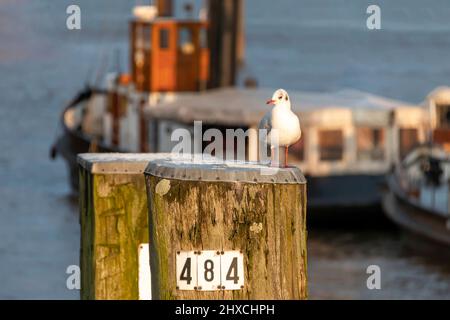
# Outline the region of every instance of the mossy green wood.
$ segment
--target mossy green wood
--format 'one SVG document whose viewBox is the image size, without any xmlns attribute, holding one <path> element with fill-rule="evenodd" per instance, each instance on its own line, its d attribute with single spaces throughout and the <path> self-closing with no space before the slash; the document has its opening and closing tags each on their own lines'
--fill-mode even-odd
<svg viewBox="0 0 450 320">
<path fill-rule="evenodd" d="M 306 200 L 306 184 L 264 184 L 246 183 L 169 180 L 147 174 L 147 190 L 149 194 L 149 212 L 150 256 L 152 275 L 152 295 L 154 299 L 305 299 L 307 295 Z M 235 291 L 181 291 L 176 289 L 176 276 L 175 255 L 177 250 L 209 250 L 242 250 L 244 255 L 245 285 L 244 289 Z"/>
<path fill-rule="evenodd" d="M 148 220 L 147 201 L 144 174 L 92 174 L 87 170 L 80 167 L 80 195 L 81 249 L 80 260 L 82 280 L 81 299 L 139 299 L 138 274 L 138 246 L 142 243 L 148 243 Z"/>
</svg>

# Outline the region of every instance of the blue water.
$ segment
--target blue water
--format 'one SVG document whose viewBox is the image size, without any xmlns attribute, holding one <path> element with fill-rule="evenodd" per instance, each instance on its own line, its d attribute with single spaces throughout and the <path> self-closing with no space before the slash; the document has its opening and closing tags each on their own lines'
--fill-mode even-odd
<svg viewBox="0 0 450 320">
<path fill-rule="evenodd" d="M 43 298 L 78 299 L 78 292 L 67 290 L 65 269 L 70 265 L 78 264 L 79 232 L 77 201 L 69 196 L 66 168 L 62 160 L 50 162 L 47 151 L 57 133 L 57 123 L 62 107 L 86 82 L 95 78 L 95 72 L 89 72 L 105 57 L 109 58 L 109 67 L 114 68 L 118 59 L 123 70 L 127 68 L 127 24 L 134 1 L 117 0 L 39 1 L 1 0 L 0 6 L 0 299 Z M 382 11 L 382 30 L 370 31 L 366 28 L 366 9 L 370 1 L 314 0 L 246 0 L 247 59 L 242 75 L 256 77 L 261 86 L 303 90 L 326 91 L 349 87 L 412 102 L 420 102 L 430 90 L 437 86 L 450 83 L 450 61 L 447 57 L 450 50 L 450 3 L 446 1 L 393 0 L 377 1 Z M 370 231 L 357 229 L 342 231 L 311 230 L 309 234 L 310 298 L 450 298 L 450 272 L 448 264 L 430 252 L 420 253 L 408 247 L 397 229 L 379 230 Z M 66 7 L 73 3 L 79 4 L 82 11 L 82 31 L 70 31 L 65 28 Z M 366 287 L 366 267 L 377 263 L 382 269 L 382 291 L 369 291 Z M 117 60 L 113 54 L 121 51 Z"/>
<path fill-rule="evenodd" d="M 248 22 L 248 72 L 256 77 L 262 86 L 319 91 L 329 91 L 349 87 L 411 102 L 420 102 L 434 87 L 449 83 L 450 69 L 450 62 L 447 57 L 450 50 L 450 19 L 450 3 L 446 1 L 417 1 L 405 0 L 375 1 L 314 0 L 308 1 L 285 0 L 275 3 L 269 0 L 248 0 L 247 4 Z M 377 3 L 381 9 L 381 30 L 369 30 L 366 25 L 368 4 Z"/>
</svg>

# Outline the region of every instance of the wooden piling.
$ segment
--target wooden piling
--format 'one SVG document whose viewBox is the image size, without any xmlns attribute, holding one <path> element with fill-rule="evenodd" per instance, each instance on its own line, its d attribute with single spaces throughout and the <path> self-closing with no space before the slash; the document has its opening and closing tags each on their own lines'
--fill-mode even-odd
<svg viewBox="0 0 450 320">
<path fill-rule="evenodd" d="M 80 183 L 79 195 L 80 202 L 81 244 L 80 256 L 81 278 L 81 299 L 95 299 L 99 300 L 114 299 L 124 300 L 129 299 L 143 299 L 150 296 L 150 285 L 139 286 L 139 245 L 148 243 L 148 226 L 147 199 L 143 172 L 149 161 L 170 156 L 166 154 L 83 154 L 78 156 Z M 140 270 L 146 272 L 150 270 Z"/>
<path fill-rule="evenodd" d="M 145 172 L 149 204 L 150 261 L 152 273 L 152 299 L 303 299 L 307 298 L 306 197 L 306 180 L 298 168 L 272 169 L 257 164 L 212 164 L 208 162 L 196 162 L 169 160 L 157 160 L 150 163 Z M 226 290 L 204 291 L 197 285 L 194 290 L 181 290 L 177 285 L 177 256 L 182 252 L 195 252 L 200 254 L 205 250 L 223 252 L 234 250 L 243 254 L 244 285 L 236 290 Z M 199 278 L 203 273 L 201 269 L 198 273 Z"/>
</svg>

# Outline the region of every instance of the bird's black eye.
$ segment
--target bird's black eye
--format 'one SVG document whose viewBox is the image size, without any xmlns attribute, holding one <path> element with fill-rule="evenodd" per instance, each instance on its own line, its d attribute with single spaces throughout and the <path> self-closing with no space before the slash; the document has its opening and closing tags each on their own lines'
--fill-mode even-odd
<svg viewBox="0 0 450 320">
<path fill-rule="evenodd" d="M 283 96 L 279 96 L 279 98 L 277 99 L 282 100 L 283 98 Z"/>
<path fill-rule="evenodd" d="M 289 100 L 288 96 L 286 96 L 285 99 L 287 102 Z"/>
</svg>

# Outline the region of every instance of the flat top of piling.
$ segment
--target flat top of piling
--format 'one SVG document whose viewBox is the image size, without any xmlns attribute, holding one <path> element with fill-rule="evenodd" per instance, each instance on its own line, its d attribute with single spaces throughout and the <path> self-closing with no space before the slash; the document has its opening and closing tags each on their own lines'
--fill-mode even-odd
<svg viewBox="0 0 450 320">
<path fill-rule="evenodd" d="M 93 174 L 142 174 L 150 161 L 160 159 L 170 159 L 173 155 L 169 153 L 147 153 L 143 154 L 123 153 L 87 153 L 85 154 L 79 154 L 77 158 L 77 163 L 83 168 Z"/>
<path fill-rule="evenodd" d="M 222 182 L 264 183 L 273 184 L 305 184 L 306 180 L 300 169 L 296 167 L 278 168 L 270 167 L 269 165 L 254 162 L 209 160 L 199 159 L 181 159 L 173 158 L 171 159 L 164 159 L 154 160 L 150 162 L 145 170 L 145 174 L 167 179 L 171 179 L 191 181 Z"/>
</svg>

